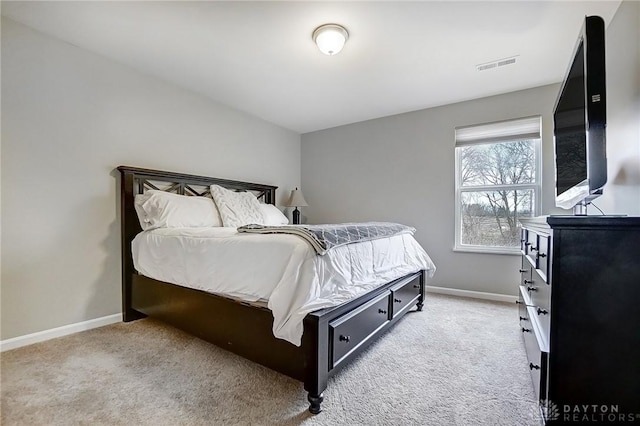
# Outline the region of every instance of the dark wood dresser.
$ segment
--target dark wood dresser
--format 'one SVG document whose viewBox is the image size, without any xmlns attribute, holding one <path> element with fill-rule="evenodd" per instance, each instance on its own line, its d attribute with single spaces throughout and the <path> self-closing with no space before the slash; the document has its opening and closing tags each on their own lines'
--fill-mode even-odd
<svg viewBox="0 0 640 426">
<path fill-rule="evenodd" d="M 534 388 L 547 425 L 566 424 L 640 424 L 640 217 L 580 216 L 549 216 L 522 220 L 521 244 L 522 256 L 519 296 L 519 324 L 522 331 Z"/>
</svg>

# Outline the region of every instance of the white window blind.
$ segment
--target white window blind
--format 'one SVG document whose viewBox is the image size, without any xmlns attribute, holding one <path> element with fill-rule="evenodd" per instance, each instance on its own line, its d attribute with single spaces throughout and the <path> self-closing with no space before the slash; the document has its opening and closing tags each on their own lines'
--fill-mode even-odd
<svg viewBox="0 0 640 426">
<path fill-rule="evenodd" d="M 475 125 L 455 128 L 455 139 L 456 147 L 475 144 L 490 143 L 505 141 L 536 139 L 541 139 L 541 116 L 533 116 L 505 121 Z"/>
<path fill-rule="evenodd" d="M 520 218 L 539 215 L 541 186 L 540 172 L 541 168 L 541 116 L 522 118 L 455 128 L 456 221 L 454 250 L 490 253 L 519 253 L 520 237 Z"/>
</svg>

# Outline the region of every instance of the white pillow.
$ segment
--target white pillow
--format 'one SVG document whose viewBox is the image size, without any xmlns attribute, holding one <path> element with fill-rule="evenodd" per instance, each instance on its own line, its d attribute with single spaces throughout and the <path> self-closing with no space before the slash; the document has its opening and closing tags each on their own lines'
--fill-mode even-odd
<svg viewBox="0 0 640 426">
<path fill-rule="evenodd" d="M 158 190 L 150 190 L 143 194 L 136 195 L 134 205 L 138 215 L 142 229 L 146 230 L 164 227 L 168 228 L 189 227 L 218 227 L 222 226 L 220 215 L 213 201 L 207 197 L 179 195 Z"/>
<path fill-rule="evenodd" d="M 263 225 L 275 226 L 282 225 L 287 225 L 289 222 L 288 218 L 275 206 L 271 204 L 259 204 L 263 215 Z"/>
<path fill-rule="evenodd" d="M 263 221 L 263 216 L 259 201 L 251 192 L 238 192 L 232 191 L 217 185 L 211 185 L 210 190 L 221 217 L 223 226 L 228 227 L 238 227 L 249 224 L 261 224 Z"/>
<path fill-rule="evenodd" d="M 134 198 L 134 206 L 142 229 L 145 230 L 150 229 L 151 225 L 151 221 L 148 217 L 142 206 L 150 197 L 152 195 L 147 192 L 143 194 L 136 194 Z"/>
</svg>

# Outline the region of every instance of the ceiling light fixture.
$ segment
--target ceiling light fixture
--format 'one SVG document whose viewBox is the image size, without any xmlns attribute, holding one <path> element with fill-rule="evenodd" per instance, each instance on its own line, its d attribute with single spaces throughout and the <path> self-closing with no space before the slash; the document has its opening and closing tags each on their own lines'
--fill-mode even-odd
<svg viewBox="0 0 640 426">
<path fill-rule="evenodd" d="M 320 26 L 313 31 L 312 37 L 321 52 L 327 55 L 332 56 L 340 52 L 348 39 L 349 35 L 345 28 L 336 24 L 326 24 Z"/>
</svg>

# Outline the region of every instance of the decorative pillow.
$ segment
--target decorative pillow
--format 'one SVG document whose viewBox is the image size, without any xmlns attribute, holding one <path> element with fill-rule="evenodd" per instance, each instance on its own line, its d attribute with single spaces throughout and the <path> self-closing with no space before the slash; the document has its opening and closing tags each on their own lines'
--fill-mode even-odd
<svg viewBox="0 0 640 426">
<path fill-rule="evenodd" d="M 251 192 L 238 192 L 232 191 L 217 185 L 211 185 L 210 189 L 212 197 L 219 211 L 223 226 L 228 227 L 238 227 L 250 224 L 262 224 L 263 220 L 263 216 L 259 201 Z"/>
<path fill-rule="evenodd" d="M 223 225 L 214 201 L 206 197 L 180 195 L 157 190 L 150 190 L 143 194 L 136 195 L 134 205 L 138 215 L 142 229 L 146 230 L 164 227 L 168 228 L 189 227 L 219 227 Z"/>
<path fill-rule="evenodd" d="M 282 211 L 275 206 L 271 204 L 259 204 L 263 215 L 263 221 L 261 224 L 270 226 L 287 225 L 289 222 L 288 218 L 284 215 Z"/>
</svg>

